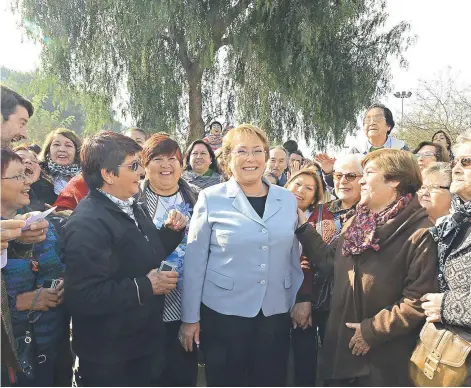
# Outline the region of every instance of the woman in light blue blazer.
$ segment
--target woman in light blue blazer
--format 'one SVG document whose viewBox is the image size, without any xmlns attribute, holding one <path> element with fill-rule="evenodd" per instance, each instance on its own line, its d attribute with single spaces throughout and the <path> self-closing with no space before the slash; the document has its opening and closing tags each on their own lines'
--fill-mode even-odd
<svg viewBox="0 0 471 388">
<path fill-rule="evenodd" d="M 231 178 L 228 182 L 213 186 L 202 191 L 196 204 L 190 226 L 184 269 L 186 275 L 183 286 L 181 341 L 184 348 L 190 352 L 194 343 L 199 344 L 201 327 L 201 347 L 205 358 L 207 386 L 279 386 L 285 384 L 286 370 L 291 322 L 289 312 L 294 305 L 296 294 L 303 280 L 303 275 L 300 264 L 300 247 L 294 233 L 297 226 L 297 201 L 293 194 L 283 188 L 270 184 L 268 180 L 262 178 L 269 149 L 266 135 L 258 128 L 246 123 L 232 130 L 225 136 L 223 144 L 223 156 Z"/>
</svg>

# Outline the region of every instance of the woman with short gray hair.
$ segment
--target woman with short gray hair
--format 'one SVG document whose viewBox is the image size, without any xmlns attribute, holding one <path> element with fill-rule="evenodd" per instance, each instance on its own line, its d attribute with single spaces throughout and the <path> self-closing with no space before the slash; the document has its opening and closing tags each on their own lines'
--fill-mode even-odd
<svg viewBox="0 0 471 388">
<path fill-rule="evenodd" d="M 449 190 L 450 188 L 452 177 L 452 170 L 450 164 L 445 162 L 438 162 L 430 165 L 423 170 L 422 171 L 423 184 L 418 193 L 419 201 L 422 207 L 425 208 L 431 221 L 436 224 L 438 218 L 448 214 L 451 204 L 451 195 Z"/>
</svg>

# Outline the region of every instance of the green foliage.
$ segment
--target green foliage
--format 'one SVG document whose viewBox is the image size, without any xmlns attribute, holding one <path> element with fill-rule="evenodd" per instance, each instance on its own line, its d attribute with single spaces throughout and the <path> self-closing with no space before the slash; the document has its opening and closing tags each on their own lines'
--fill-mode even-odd
<svg viewBox="0 0 471 388">
<path fill-rule="evenodd" d="M 398 58 L 405 63 L 401 55 L 414 40 L 408 35 L 409 24 L 401 23 L 389 30 L 385 30 L 385 1 L 381 0 L 161 0 L 70 0 L 24 0 L 21 11 L 24 18 L 38 27 L 42 34 L 39 38 L 47 42 L 43 51 L 43 63 L 47 72 L 75 85 L 81 90 L 104 95 L 113 98 L 124 93 L 129 101 L 118 106 L 122 114 L 132 117 L 138 126 L 155 131 L 165 130 L 192 139 L 203 136 L 204 125 L 216 117 L 234 121 L 255 122 L 265 129 L 272 140 L 279 140 L 285 135 L 303 135 L 307 140 L 314 139 L 321 148 L 328 143 L 342 144 L 347 133 L 354 129 L 358 112 L 388 90 L 391 59 Z"/>
<path fill-rule="evenodd" d="M 52 75 L 46 75 L 39 71 L 28 73 L 14 71 L 1 67 L 1 77 L 2 83 L 11 88 L 30 100 L 33 104 L 35 111 L 28 124 L 28 133 L 29 141 L 41 144 L 50 131 L 59 127 L 65 127 L 75 131 L 78 135 L 83 135 L 96 132 L 102 129 L 111 128 L 112 123 L 109 101 L 95 95 L 79 92 Z"/>
</svg>

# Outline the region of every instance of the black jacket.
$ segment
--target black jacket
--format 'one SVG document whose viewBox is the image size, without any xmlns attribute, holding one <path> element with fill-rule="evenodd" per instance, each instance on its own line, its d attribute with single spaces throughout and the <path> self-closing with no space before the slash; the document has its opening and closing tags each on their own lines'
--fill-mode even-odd
<svg viewBox="0 0 471 388">
<path fill-rule="evenodd" d="M 65 302 L 72 316 L 73 328 L 73 347 L 78 356 L 91 362 L 104 363 L 122 362 L 158 352 L 163 347 L 165 331 L 162 320 L 164 296 L 153 296 L 151 283 L 146 275 L 151 269 L 158 268 L 161 262 L 176 248 L 183 238 L 183 232 L 176 232 L 166 228 L 157 230 L 147 214 L 139 204 L 134 204 L 134 211 L 139 227 L 107 197 L 96 190 L 92 190 L 79 204 L 64 228 L 63 235 L 65 261 L 67 266 L 65 274 Z M 140 299 L 143 305 L 139 304 L 137 289 L 134 279 L 139 287 Z"/>
</svg>

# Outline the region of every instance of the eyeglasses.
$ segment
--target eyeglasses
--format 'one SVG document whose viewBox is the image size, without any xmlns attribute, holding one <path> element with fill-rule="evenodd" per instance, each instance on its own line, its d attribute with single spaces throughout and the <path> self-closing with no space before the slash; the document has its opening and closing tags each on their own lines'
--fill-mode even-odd
<svg viewBox="0 0 471 388">
<path fill-rule="evenodd" d="M 378 116 L 366 117 L 363 122 L 365 125 L 371 122 L 377 123 L 381 121 L 386 118 L 384 116 L 376 115 Z"/>
<path fill-rule="evenodd" d="M 422 191 L 420 192 L 426 191 L 431 192 L 435 192 L 439 191 L 439 189 L 449 190 L 450 186 L 443 186 L 436 184 L 433 184 L 429 185 L 424 185 L 417 191 Z"/>
<path fill-rule="evenodd" d="M 31 170 L 27 169 L 26 168 L 23 174 L 19 174 L 15 176 L 9 177 L 3 177 L 0 179 L 5 180 L 15 180 L 24 182 L 25 181 L 31 179 L 33 173 Z"/>
<path fill-rule="evenodd" d="M 435 153 L 429 152 L 418 153 L 420 152 L 416 153 L 415 152 L 414 156 L 416 159 L 423 158 L 430 158 L 438 156 Z"/>
<path fill-rule="evenodd" d="M 260 158 L 265 155 L 266 151 L 265 150 L 258 149 L 250 151 L 244 150 L 237 150 L 231 153 L 237 157 L 241 158 L 246 159 L 251 155 L 255 158 Z"/>
<path fill-rule="evenodd" d="M 140 168 L 138 167 L 142 167 L 140 161 L 135 161 L 130 164 L 126 164 L 118 165 L 118 167 L 128 167 L 132 170 L 131 171 L 135 172 Z"/>
<path fill-rule="evenodd" d="M 458 164 L 456 163 L 460 163 L 463 168 L 469 168 L 471 165 L 471 157 L 463 157 L 465 158 L 456 159 L 451 162 L 451 167 L 453 168 Z"/>
<path fill-rule="evenodd" d="M 339 181 L 344 177 L 348 182 L 352 182 L 359 177 L 362 177 L 362 174 L 348 173 L 344 174 L 339 172 L 334 172 L 333 175 L 333 179 L 337 181 Z"/>
</svg>

